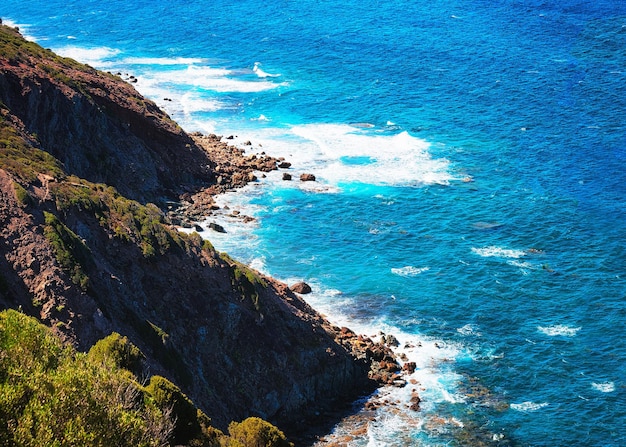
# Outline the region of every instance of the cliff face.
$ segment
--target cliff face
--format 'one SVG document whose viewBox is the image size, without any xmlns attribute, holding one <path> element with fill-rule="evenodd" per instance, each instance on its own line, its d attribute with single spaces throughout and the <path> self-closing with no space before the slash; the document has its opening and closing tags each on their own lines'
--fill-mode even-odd
<svg viewBox="0 0 626 447">
<path fill-rule="evenodd" d="M 21 121 L 31 134 L 35 134 L 41 147 L 63 163 L 67 171 L 87 180 L 109 184 L 128 197 L 137 200 L 155 200 L 164 194 L 171 195 L 185 187 L 193 186 L 213 180 L 211 161 L 183 130 L 154 104 L 137 93 L 131 85 L 112 75 L 103 73 L 69 59 L 60 57 L 31 43 L 17 40 L 13 31 L 5 27 L 2 42 L 6 57 L 0 59 L 0 101 Z"/>
<path fill-rule="evenodd" d="M 197 235 L 187 236 L 176 232 L 157 206 L 140 204 L 209 186 L 214 177 L 212 158 L 151 102 L 121 80 L 58 56 L 22 39 L 15 30 L 0 25 L 0 308 L 19 308 L 43 321 L 69 342 L 84 350 L 113 331 L 125 335 L 146 354 L 147 375 L 159 373 L 175 381 L 222 429 L 232 420 L 258 415 L 280 425 L 293 422 L 339 398 L 372 388 L 368 375 L 371 350 L 358 349 L 355 337 L 345 337 L 283 284 L 252 271 L 216 251 Z"/>
</svg>

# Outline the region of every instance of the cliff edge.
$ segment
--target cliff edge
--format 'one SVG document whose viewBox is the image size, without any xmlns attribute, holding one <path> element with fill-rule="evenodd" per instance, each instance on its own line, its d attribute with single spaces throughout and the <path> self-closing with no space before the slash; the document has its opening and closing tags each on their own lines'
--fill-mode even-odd
<svg viewBox="0 0 626 447">
<path fill-rule="evenodd" d="M 223 430 L 230 421 L 257 415 L 281 426 L 297 427 L 309 414 L 331 407 L 333 403 L 374 389 L 369 368 L 387 355 L 383 347 L 331 325 L 284 284 L 264 276 L 217 251 L 197 234 L 187 235 L 179 233 L 162 210 L 163 202 L 216 186 L 216 161 L 150 100 L 144 98 L 120 78 L 64 58 L 23 39 L 17 30 L 0 25 L 0 308 L 18 308 L 40 320 L 81 351 L 114 331 L 128 337 L 146 355 L 145 375 L 160 374 L 172 380 Z M 220 183 L 227 184 L 228 172 L 220 172 Z"/>
</svg>

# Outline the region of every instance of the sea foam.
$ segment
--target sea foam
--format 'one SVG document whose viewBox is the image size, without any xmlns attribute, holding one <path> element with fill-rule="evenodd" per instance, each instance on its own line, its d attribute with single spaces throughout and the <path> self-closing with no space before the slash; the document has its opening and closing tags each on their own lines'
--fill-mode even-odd
<svg viewBox="0 0 626 447">
<path fill-rule="evenodd" d="M 546 326 L 538 326 L 537 329 L 546 335 L 551 336 L 559 336 L 572 337 L 576 335 L 580 331 L 581 327 L 575 327 L 564 325 L 558 324 L 560 325 Z"/>
<path fill-rule="evenodd" d="M 610 393 L 615 391 L 615 386 L 614 382 L 604 382 L 598 383 L 594 382 L 593 384 L 592 382 L 592 388 L 597 391 L 605 393 Z"/>
<path fill-rule="evenodd" d="M 376 185 L 417 186 L 428 184 L 448 184 L 453 178 L 449 171 L 449 160 L 433 158 L 429 152 L 430 144 L 426 141 L 415 137 L 404 131 L 394 135 L 380 134 L 373 129 L 357 127 L 345 124 L 311 124 L 292 127 L 293 134 L 309 142 L 314 151 L 308 153 L 309 161 L 318 161 L 316 174 L 325 181 L 337 185 L 349 183 L 363 183 Z"/>
<path fill-rule="evenodd" d="M 431 269 L 428 267 L 422 267 L 406 266 L 401 268 L 391 268 L 391 272 L 396 275 L 400 276 L 409 277 L 416 276 Z"/>
<path fill-rule="evenodd" d="M 541 409 L 550 405 L 545 402 L 541 403 L 537 403 L 529 401 L 519 403 L 513 403 L 510 405 L 511 409 L 522 412 L 533 412 Z"/>
<path fill-rule="evenodd" d="M 512 249 L 505 248 L 496 246 L 487 246 L 489 247 L 477 248 L 471 248 L 472 252 L 482 257 L 491 257 L 508 258 L 512 258 L 516 259 L 525 256 L 526 252 L 522 250 Z"/>
<path fill-rule="evenodd" d="M 90 65 L 97 68 L 103 69 L 108 68 L 115 64 L 110 59 L 116 57 L 120 52 L 118 49 L 107 47 L 100 47 L 86 48 L 78 46 L 64 46 L 66 47 L 55 48 L 54 51 L 61 56 L 74 59 L 82 63 Z"/>
</svg>

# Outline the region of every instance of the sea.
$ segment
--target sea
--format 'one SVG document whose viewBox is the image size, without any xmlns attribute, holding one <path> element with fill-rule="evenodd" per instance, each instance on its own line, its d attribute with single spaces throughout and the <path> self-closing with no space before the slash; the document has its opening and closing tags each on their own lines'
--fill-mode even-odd
<svg viewBox="0 0 626 447">
<path fill-rule="evenodd" d="M 385 387 L 364 399 L 378 402 L 377 409 L 362 409 L 336 426 L 318 445 L 368 446 L 626 446 L 626 3 L 622 0 L 398 0 L 170 0 L 159 2 L 144 0 L 2 0 L 0 18 L 46 48 L 120 76 L 161 107 L 186 130 L 217 134 L 249 153 L 283 157 L 292 167 L 257 176 L 259 181 L 216 198 L 224 211 L 206 220 L 221 224 L 227 233 L 201 232 L 220 250 L 289 284 L 304 280 L 314 289 L 305 299 L 334 323 L 379 340 L 390 333 L 398 340 L 397 355 L 417 366 L 404 387 Z M 315 175 L 315 182 L 300 182 L 303 172 Z M 416 393 L 420 397 L 419 410 L 409 408 Z"/>
</svg>

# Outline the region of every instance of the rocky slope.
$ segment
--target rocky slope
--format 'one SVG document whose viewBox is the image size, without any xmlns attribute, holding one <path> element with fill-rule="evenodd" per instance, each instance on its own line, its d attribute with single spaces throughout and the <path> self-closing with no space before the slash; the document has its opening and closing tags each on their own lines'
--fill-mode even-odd
<svg viewBox="0 0 626 447">
<path fill-rule="evenodd" d="M 231 421 L 257 415 L 296 433 L 306 417 L 347 398 L 372 389 L 371 365 L 390 365 L 378 378 L 382 381 L 392 380 L 393 361 L 385 347 L 331 325 L 285 285 L 242 266 L 195 235 L 187 236 L 177 232 L 162 210 L 152 203 L 186 200 L 190 208 L 207 209 L 206 194 L 253 180 L 252 169 L 275 169 L 274 160 L 251 160 L 234 150 L 236 163 L 227 163 L 215 156 L 229 151 L 226 145 L 213 138 L 214 153 L 201 147 L 153 104 L 121 79 L 58 56 L 22 38 L 16 30 L 0 25 L 0 308 L 19 308 L 50 326 L 66 340 L 83 351 L 114 330 L 126 336 L 146 354 L 146 376 L 159 373 L 171 379 L 223 429 Z"/>
</svg>

